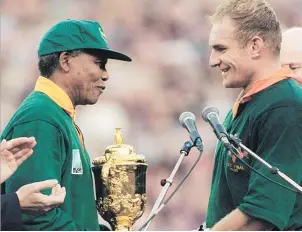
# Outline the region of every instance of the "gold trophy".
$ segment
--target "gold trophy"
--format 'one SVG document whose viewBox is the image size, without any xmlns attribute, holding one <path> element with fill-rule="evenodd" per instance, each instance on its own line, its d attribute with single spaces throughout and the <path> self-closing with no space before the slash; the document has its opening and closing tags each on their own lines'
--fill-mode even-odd
<svg viewBox="0 0 302 232">
<path fill-rule="evenodd" d="M 145 156 L 136 154 L 135 149 L 129 145 L 123 144 L 123 137 L 120 128 L 115 128 L 115 144 L 107 147 L 103 156 L 100 157 L 93 160 L 93 165 L 92 169 L 94 174 L 96 195 L 97 199 L 97 209 L 102 218 L 108 222 L 111 226 L 112 230 L 116 230 L 120 231 L 125 230 L 133 230 L 133 225 L 137 219 L 141 217 L 146 207 L 146 174 L 147 166 Z"/>
</svg>

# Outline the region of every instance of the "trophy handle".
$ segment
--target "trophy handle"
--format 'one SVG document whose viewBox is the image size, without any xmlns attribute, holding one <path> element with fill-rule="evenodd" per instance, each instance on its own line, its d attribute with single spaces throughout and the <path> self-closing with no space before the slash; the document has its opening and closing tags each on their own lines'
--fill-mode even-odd
<svg viewBox="0 0 302 232">
<path fill-rule="evenodd" d="M 105 163 L 102 168 L 101 173 L 101 177 L 105 186 L 108 186 L 108 179 L 110 167 L 111 165 L 107 163 Z"/>
</svg>

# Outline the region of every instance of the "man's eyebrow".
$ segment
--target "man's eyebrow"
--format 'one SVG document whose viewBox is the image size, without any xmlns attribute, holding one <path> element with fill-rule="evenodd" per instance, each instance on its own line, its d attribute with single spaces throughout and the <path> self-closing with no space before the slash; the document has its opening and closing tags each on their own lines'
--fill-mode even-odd
<svg viewBox="0 0 302 232">
<path fill-rule="evenodd" d="M 106 64 L 108 60 L 107 58 L 97 58 L 96 57 L 95 62 L 101 63 L 105 63 Z"/>
<path fill-rule="evenodd" d="M 295 65 L 302 66 L 302 63 L 298 62 L 286 62 L 282 63 L 283 67 L 285 65 Z"/>
</svg>

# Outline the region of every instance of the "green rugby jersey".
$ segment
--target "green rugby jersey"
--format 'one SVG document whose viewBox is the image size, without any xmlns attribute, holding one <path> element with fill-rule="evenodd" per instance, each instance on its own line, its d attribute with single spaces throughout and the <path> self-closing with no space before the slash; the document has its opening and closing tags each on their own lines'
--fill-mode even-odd
<svg viewBox="0 0 302 232">
<path fill-rule="evenodd" d="M 25 136 L 32 136 L 36 138 L 37 143 L 32 156 L 22 164 L 12 176 L 5 183 L 5 192 L 15 192 L 23 185 L 39 181 L 50 179 L 57 179 L 60 184 L 66 188 L 66 195 L 65 200 L 62 204 L 41 216 L 37 217 L 24 214 L 22 215 L 23 223 L 23 230 L 31 230 L 35 231 L 44 230 L 66 230 L 70 231 L 89 230 L 100 230 L 98 222 L 97 213 L 94 194 L 90 160 L 89 156 L 83 144 L 81 134 L 76 127 L 72 116 L 74 115 L 72 104 L 66 93 L 56 85 L 46 78 L 40 77 L 36 86 L 36 91 L 32 92 L 23 102 L 15 113 L 2 134 L 2 138 L 9 139 Z M 45 190 L 43 194 L 50 194 L 50 190 Z"/>
<path fill-rule="evenodd" d="M 235 118 L 230 110 L 224 122 L 227 132 L 238 136 L 246 146 L 272 165 L 277 167 L 284 173 L 300 185 L 302 184 L 302 90 L 295 81 L 288 79 L 284 79 L 272 85 L 257 93 L 245 102 L 241 103 L 235 111 Z M 216 148 L 212 184 L 206 219 L 206 224 L 209 229 L 221 219 L 232 211 L 237 208 L 247 215 L 265 220 L 274 225 L 276 230 L 294 230 L 299 227 L 302 227 L 302 196 L 287 190 L 265 179 L 251 170 L 238 159 L 227 151 L 225 147 L 219 142 Z M 290 187 L 285 181 L 278 176 L 272 175 L 264 165 L 246 153 L 241 150 L 240 157 L 259 172 L 276 181 Z"/>
</svg>

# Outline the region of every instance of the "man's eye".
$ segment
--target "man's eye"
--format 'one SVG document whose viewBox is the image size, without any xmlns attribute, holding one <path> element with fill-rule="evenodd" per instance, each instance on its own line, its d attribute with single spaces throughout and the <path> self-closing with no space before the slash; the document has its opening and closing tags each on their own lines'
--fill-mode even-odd
<svg viewBox="0 0 302 232">
<path fill-rule="evenodd" d="M 297 65 L 289 65 L 289 68 L 292 70 L 294 70 L 302 68 L 302 64 L 301 66 Z"/>
<path fill-rule="evenodd" d="M 100 68 L 105 70 L 106 62 L 102 61 L 95 61 L 95 65 L 96 63 Z"/>
<path fill-rule="evenodd" d="M 224 52 L 226 49 L 227 48 L 219 47 L 215 49 L 217 50 L 216 51 L 220 52 Z"/>
</svg>

